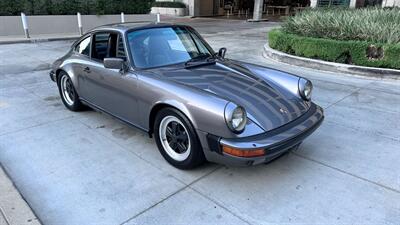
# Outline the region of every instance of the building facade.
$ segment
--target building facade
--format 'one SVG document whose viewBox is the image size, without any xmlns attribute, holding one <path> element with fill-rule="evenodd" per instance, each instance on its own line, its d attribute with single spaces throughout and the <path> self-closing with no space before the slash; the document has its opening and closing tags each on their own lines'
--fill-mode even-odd
<svg viewBox="0 0 400 225">
<path fill-rule="evenodd" d="M 295 7 L 299 8 L 308 7 L 344 6 L 352 8 L 371 6 L 394 7 L 400 7 L 400 0 L 174 0 L 182 2 L 187 5 L 187 14 L 190 16 L 220 16 L 234 13 L 236 14 L 241 13 L 242 15 L 246 12 L 253 17 L 254 20 L 260 20 L 263 14 L 269 6 L 282 7 Z M 172 1 L 170 0 L 156 0 L 159 1 Z"/>
</svg>

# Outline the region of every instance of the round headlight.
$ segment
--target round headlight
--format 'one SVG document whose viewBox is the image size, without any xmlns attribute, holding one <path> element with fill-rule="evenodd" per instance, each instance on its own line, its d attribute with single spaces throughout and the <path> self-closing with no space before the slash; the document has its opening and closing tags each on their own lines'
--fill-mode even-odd
<svg viewBox="0 0 400 225">
<path fill-rule="evenodd" d="M 247 115 L 245 110 L 243 107 L 235 105 L 236 104 L 229 102 L 231 103 L 228 103 L 225 109 L 225 118 L 227 125 L 229 129 L 236 133 L 239 133 L 243 131 L 246 125 L 247 121 Z"/>
<path fill-rule="evenodd" d="M 299 93 L 302 98 L 307 101 L 309 101 L 311 99 L 312 91 L 313 87 L 311 81 L 308 80 L 303 78 L 300 78 L 298 83 Z"/>
</svg>

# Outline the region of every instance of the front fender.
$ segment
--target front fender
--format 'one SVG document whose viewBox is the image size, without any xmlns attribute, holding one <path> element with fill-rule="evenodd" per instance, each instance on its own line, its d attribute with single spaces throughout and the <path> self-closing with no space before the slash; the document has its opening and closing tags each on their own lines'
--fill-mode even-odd
<svg viewBox="0 0 400 225">
<path fill-rule="evenodd" d="M 191 121 L 195 128 L 199 127 L 198 126 L 196 121 L 193 117 L 191 113 L 186 106 L 186 105 L 179 101 L 175 99 L 171 99 L 165 98 L 166 99 L 162 99 L 154 103 L 150 110 L 151 111 L 153 110 L 151 109 L 159 108 L 160 105 L 169 106 L 177 109 L 187 116 L 190 121 Z M 151 130 L 151 127 L 150 128 Z"/>
</svg>

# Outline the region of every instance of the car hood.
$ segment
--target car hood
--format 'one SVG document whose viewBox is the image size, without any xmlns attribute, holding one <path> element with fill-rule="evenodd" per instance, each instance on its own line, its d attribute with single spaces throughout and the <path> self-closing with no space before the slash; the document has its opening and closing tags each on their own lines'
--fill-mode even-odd
<svg viewBox="0 0 400 225">
<path fill-rule="evenodd" d="M 214 64 L 188 68 L 162 68 L 155 71 L 161 76 L 179 83 L 197 88 L 211 93 L 242 106 L 246 109 L 249 118 L 266 131 L 274 129 L 292 121 L 304 114 L 309 108 L 309 103 L 294 95 L 285 89 L 259 77 L 246 68 L 230 63 L 218 62 Z"/>
</svg>

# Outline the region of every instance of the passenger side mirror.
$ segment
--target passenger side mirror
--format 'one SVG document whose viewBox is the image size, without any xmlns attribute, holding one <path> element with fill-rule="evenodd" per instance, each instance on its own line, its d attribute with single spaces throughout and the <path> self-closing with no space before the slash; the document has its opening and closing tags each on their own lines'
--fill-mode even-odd
<svg viewBox="0 0 400 225">
<path fill-rule="evenodd" d="M 123 59 L 119 58 L 104 58 L 103 63 L 105 68 L 113 69 L 117 69 L 123 71 L 125 71 L 125 61 Z"/>
<path fill-rule="evenodd" d="M 225 54 L 227 50 L 225 47 L 223 47 L 219 49 L 218 54 L 219 57 L 224 58 L 225 56 Z"/>
</svg>

